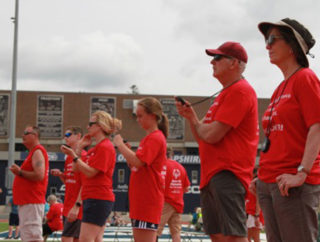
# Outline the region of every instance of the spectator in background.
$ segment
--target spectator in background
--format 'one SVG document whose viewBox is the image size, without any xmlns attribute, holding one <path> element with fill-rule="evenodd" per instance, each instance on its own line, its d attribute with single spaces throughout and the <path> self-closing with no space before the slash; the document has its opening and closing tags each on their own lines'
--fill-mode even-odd
<svg viewBox="0 0 320 242">
<path fill-rule="evenodd" d="M 48 174 L 49 162 L 47 153 L 44 147 L 40 143 L 40 131 L 38 127 L 34 126 L 27 126 L 24 131 L 22 139 L 25 146 L 29 151 L 27 158 L 23 162 L 21 166 L 14 164 L 10 167 L 11 172 L 15 175 L 13 186 L 13 200 L 14 204 L 18 205 L 18 209 L 20 229 L 20 234 L 22 241 L 28 241 L 39 242 L 43 240 L 42 235 L 42 222 L 44 215 L 44 210 L 45 198 L 48 182 Z"/>
<path fill-rule="evenodd" d="M 110 226 L 119 226 L 123 225 L 123 220 L 121 219 L 121 215 L 115 211 L 114 211 L 112 216 L 110 220 Z"/>
<path fill-rule="evenodd" d="M 78 241 L 80 233 L 81 222 L 82 216 L 82 208 L 81 203 L 75 202 L 80 199 L 81 180 L 80 173 L 72 170 L 73 159 L 71 156 L 67 156 L 65 162 L 64 168 L 64 172 L 62 172 L 58 169 L 51 169 L 51 174 L 54 176 L 58 176 L 65 185 L 65 193 L 63 215 L 63 221 L 64 223 L 62 235 L 62 242 L 67 242 Z M 70 147 L 75 151 L 81 139 L 83 133 L 81 128 L 76 126 L 71 126 L 66 129 L 64 138 L 66 145 Z M 87 152 L 85 150 L 82 150 L 81 156 L 83 160 Z"/>
<path fill-rule="evenodd" d="M 45 217 L 48 212 L 50 208 L 50 206 L 48 202 L 46 200 L 44 207 L 44 215 L 43 219 L 45 219 Z"/>
<path fill-rule="evenodd" d="M 195 231 L 201 231 L 202 229 L 203 223 L 202 216 L 201 207 L 195 207 L 193 214 L 192 212 L 191 220 L 188 226 L 188 228 L 189 230 L 191 226 L 193 226 Z"/>
<path fill-rule="evenodd" d="M 160 237 L 164 228 L 165 224 L 168 223 L 172 239 L 172 242 L 180 242 L 181 222 L 181 214 L 183 213 L 184 203 L 183 197 L 185 192 L 187 192 L 190 185 L 190 182 L 188 178 L 187 173 L 185 169 L 180 163 L 176 161 L 171 159 L 173 155 L 173 151 L 171 147 L 167 147 L 167 160 L 164 166 L 163 173 L 165 176 L 165 190 L 164 195 L 165 201 L 164 206 L 162 212 L 160 224 L 157 232 L 157 236 Z"/>
<path fill-rule="evenodd" d="M 46 241 L 47 237 L 51 234 L 56 231 L 59 231 L 63 229 L 62 214 L 63 208 L 63 204 L 57 202 L 57 197 L 52 194 L 48 196 L 48 202 L 50 206 L 50 208 L 45 218 L 45 222 L 43 225 L 43 233 L 44 241 Z"/>
<path fill-rule="evenodd" d="M 91 115 L 87 130 L 88 128 L 88 133 L 82 137 L 78 144 L 78 147 L 74 150 L 64 145 L 61 146 L 61 150 L 73 159 L 73 171 L 80 171 L 83 175 L 81 197 L 75 202 L 80 204 L 83 202 L 83 215 L 81 225 L 79 241 L 83 242 L 94 241 L 98 242 L 103 240 L 104 230 L 108 216 L 110 215 L 115 198 L 113 191 L 112 180 L 116 159 L 116 154 L 115 149 L 110 140 L 111 135 L 121 129 L 122 124 L 120 120 L 110 117 L 112 116 L 104 111 L 97 111 Z M 96 145 L 90 149 L 85 157 L 82 157 L 82 152 L 84 148 L 90 146 L 94 139 Z"/>
<path fill-rule="evenodd" d="M 119 135 L 114 136 L 114 143 L 125 158 L 131 170 L 129 189 L 130 217 L 132 221 L 133 235 L 136 242 L 152 242 L 156 241 L 157 229 L 160 222 L 162 209 L 164 202 L 164 180 L 161 174 L 164 165 L 166 161 L 166 138 L 168 134 L 169 125 L 167 116 L 163 112 L 162 104 L 155 98 L 151 97 L 142 98 L 138 103 L 136 113 L 137 117 L 137 121 L 142 128 L 146 131 L 146 136 L 142 139 L 136 152 L 132 151 L 123 141 L 122 137 Z"/>
<path fill-rule="evenodd" d="M 198 221 L 199 217 L 198 212 L 197 213 L 198 208 L 196 207 L 195 206 L 194 211 L 191 216 L 191 220 L 188 226 L 189 229 L 192 225 L 195 227 Z"/>
<path fill-rule="evenodd" d="M 19 237 L 19 221 L 18 210 L 18 206 L 13 203 L 13 198 L 10 198 L 8 204 L 11 208 L 9 216 L 9 223 L 8 236 L 5 238 L 8 239 L 13 239 L 11 238 L 18 239 Z M 13 237 L 13 230 L 15 226 L 15 234 Z"/>
</svg>

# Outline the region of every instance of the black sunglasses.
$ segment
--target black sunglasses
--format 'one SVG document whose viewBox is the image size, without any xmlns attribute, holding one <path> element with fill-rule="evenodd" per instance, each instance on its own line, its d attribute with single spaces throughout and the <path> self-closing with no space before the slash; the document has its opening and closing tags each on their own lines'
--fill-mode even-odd
<svg viewBox="0 0 320 242">
<path fill-rule="evenodd" d="M 68 138 L 73 134 L 70 132 L 67 133 L 65 133 L 65 137 Z"/>
<path fill-rule="evenodd" d="M 271 45 L 275 43 L 276 39 L 284 39 L 282 36 L 278 35 L 269 35 L 268 38 L 265 39 L 265 40 L 266 45 Z"/>
<path fill-rule="evenodd" d="M 97 122 L 90 122 L 88 123 L 89 127 L 90 127 L 95 124 L 97 124 Z"/>
<path fill-rule="evenodd" d="M 35 134 L 35 132 L 31 131 L 32 132 L 28 131 L 24 131 L 23 134 L 24 135 Z"/>
<path fill-rule="evenodd" d="M 213 56 L 213 60 L 215 61 L 219 61 L 223 58 L 233 59 L 232 58 L 232 57 L 224 55 L 217 54 Z"/>
</svg>

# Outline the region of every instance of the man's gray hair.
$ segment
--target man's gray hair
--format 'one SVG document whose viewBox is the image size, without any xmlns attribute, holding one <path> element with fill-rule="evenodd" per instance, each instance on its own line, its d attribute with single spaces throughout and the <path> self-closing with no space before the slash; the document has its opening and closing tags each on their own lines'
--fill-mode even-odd
<svg viewBox="0 0 320 242">
<path fill-rule="evenodd" d="M 52 194 L 48 196 L 47 201 L 50 202 L 56 202 L 57 201 L 57 197 L 53 194 Z"/>
<path fill-rule="evenodd" d="M 246 63 L 242 61 L 239 60 L 239 69 L 241 74 L 245 71 L 246 67 Z"/>
</svg>

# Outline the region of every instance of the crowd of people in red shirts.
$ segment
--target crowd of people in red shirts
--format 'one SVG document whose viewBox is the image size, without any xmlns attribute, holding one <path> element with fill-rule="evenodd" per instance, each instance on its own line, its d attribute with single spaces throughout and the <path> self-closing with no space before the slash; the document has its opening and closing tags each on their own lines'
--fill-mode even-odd
<svg viewBox="0 0 320 242">
<path fill-rule="evenodd" d="M 266 138 L 262 146 L 257 177 L 252 180 L 259 138 L 258 125 L 257 98 L 254 90 L 243 75 L 248 59 L 247 52 L 240 43 L 229 41 L 222 44 L 216 49 L 207 49 L 206 54 L 212 57 L 213 75 L 223 86 L 203 119 L 199 119 L 193 104 L 176 96 L 176 106 L 179 114 L 189 122 L 191 131 L 198 144 L 201 163 L 200 196 L 204 231 L 209 235 L 212 241 L 223 241 L 246 242 L 251 238 L 258 242 L 257 234 L 263 221 L 268 241 L 312 242 L 316 240 L 318 233 L 317 208 L 319 204 L 320 185 L 320 83 L 318 78 L 310 68 L 307 55 L 315 42 L 309 30 L 296 20 L 286 18 L 276 23 L 262 22 L 257 26 L 265 38 L 266 48 L 269 53 L 270 62 L 280 69 L 284 78 L 271 97 L 271 102 L 262 119 L 262 125 Z M 52 210 L 62 210 L 64 221 L 62 241 L 102 241 L 105 225 L 112 208 L 115 198 L 112 188 L 112 180 L 116 159 L 116 148 L 124 156 L 131 171 L 129 187 L 129 208 L 134 240 L 138 242 L 154 242 L 161 234 L 164 224 L 168 222 L 173 241 L 180 241 L 181 212 L 183 211 L 183 194 L 187 189 L 189 183 L 185 170 L 181 165 L 167 158 L 167 141 L 169 124 L 160 102 L 155 98 L 149 97 L 139 100 L 136 112 L 137 121 L 146 134 L 134 152 L 118 133 L 121 129 L 123 123 L 102 110 L 93 113 L 88 123 L 87 134 L 83 136 L 80 127 L 68 127 L 65 133 L 66 144 L 61 146 L 61 151 L 67 155 L 64 172 L 53 169 L 51 175 L 59 176 L 66 186 L 65 208 L 52 203 Z M 42 241 L 42 222 L 49 170 L 49 162 L 47 152 L 40 143 L 40 132 L 38 127 L 26 126 L 23 136 L 23 142 L 30 152 L 21 166 L 15 164 L 9 168 L 15 176 L 13 187 L 13 200 L 19 207 L 20 233 L 23 241 Z M 47 215 L 47 224 L 50 229 L 51 211 Z"/>
</svg>

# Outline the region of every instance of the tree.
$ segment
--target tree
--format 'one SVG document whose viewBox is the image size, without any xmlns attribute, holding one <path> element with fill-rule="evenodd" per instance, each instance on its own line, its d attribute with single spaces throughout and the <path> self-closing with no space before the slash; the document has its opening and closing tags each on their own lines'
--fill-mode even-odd
<svg viewBox="0 0 320 242">
<path fill-rule="evenodd" d="M 130 86 L 130 91 L 131 89 L 130 93 L 133 94 L 139 94 L 139 92 L 138 87 L 134 84 Z"/>
</svg>

